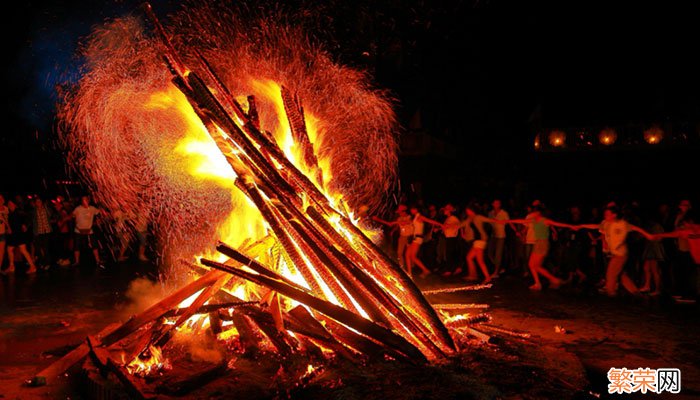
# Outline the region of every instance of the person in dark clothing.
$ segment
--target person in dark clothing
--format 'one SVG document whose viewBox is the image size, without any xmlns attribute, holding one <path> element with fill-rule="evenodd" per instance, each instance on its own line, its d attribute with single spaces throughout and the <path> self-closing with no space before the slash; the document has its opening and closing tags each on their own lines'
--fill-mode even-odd
<svg viewBox="0 0 700 400">
<path fill-rule="evenodd" d="M 564 248 L 563 264 L 567 270 L 568 276 L 565 281 L 572 282 L 576 277 L 580 283 L 584 281 L 588 278 L 588 256 L 590 241 L 587 232 L 578 230 L 565 230 L 561 235 Z M 572 206 L 569 210 L 570 215 L 567 222 L 572 225 L 577 225 L 582 223 L 581 210 L 579 206 Z"/>
<path fill-rule="evenodd" d="M 27 215 L 18 209 L 14 201 L 8 201 L 9 214 L 8 218 L 10 231 L 7 240 L 8 259 L 9 265 L 5 273 L 11 273 L 15 271 L 15 262 L 14 251 L 16 247 L 25 258 L 29 265 L 28 274 L 36 273 L 36 267 L 30 254 L 27 249 L 27 245 L 31 240 L 31 235 L 29 231 L 28 224 Z"/>
</svg>

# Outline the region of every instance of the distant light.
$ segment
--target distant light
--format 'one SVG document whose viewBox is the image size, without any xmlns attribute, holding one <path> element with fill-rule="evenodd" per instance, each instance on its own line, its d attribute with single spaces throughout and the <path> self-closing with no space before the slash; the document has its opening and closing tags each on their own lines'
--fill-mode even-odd
<svg viewBox="0 0 700 400">
<path fill-rule="evenodd" d="M 564 146 L 566 139 L 566 133 L 562 131 L 556 130 L 553 131 L 549 133 L 549 142 L 552 146 L 556 147 L 560 147 Z"/>
<path fill-rule="evenodd" d="M 644 131 L 644 138 L 647 143 L 652 144 L 658 144 L 663 139 L 664 133 L 662 129 L 658 125 L 654 125 Z"/>
<path fill-rule="evenodd" d="M 615 143 L 617 139 L 617 133 L 614 129 L 610 128 L 604 128 L 599 134 L 599 142 L 602 144 L 607 146 L 611 145 Z"/>
<path fill-rule="evenodd" d="M 534 143 L 534 148 L 537 150 L 539 150 L 541 146 L 540 138 L 540 134 L 538 134 L 535 136 Z"/>
</svg>

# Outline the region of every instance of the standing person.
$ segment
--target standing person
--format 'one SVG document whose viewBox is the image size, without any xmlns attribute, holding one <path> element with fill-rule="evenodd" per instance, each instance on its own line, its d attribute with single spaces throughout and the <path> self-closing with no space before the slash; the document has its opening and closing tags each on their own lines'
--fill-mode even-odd
<svg viewBox="0 0 700 400">
<path fill-rule="evenodd" d="M 688 255 L 690 256 L 691 268 L 685 284 L 682 288 L 683 296 L 675 300 L 680 303 L 696 303 L 698 294 L 698 268 L 700 268 L 700 224 L 694 212 L 687 210 L 682 219 L 677 221 L 679 227 L 676 231 L 668 233 L 653 235 L 656 240 L 663 238 L 671 238 L 684 239 L 688 247 Z"/>
<path fill-rule="evenodd" d="M 386 221 L 374 216 L 373 220 L 387 226 L 398 227 L 400 236 L 397 243 L 397 247 L 396 251 L 399 263 L 402 267 L 407 268 L 407 264 L 405 261 L 405 250 L 408 244 L 410 238 L 413 234 L 413 224 L 411 216 L 407 212 L 407 206 L 401 204 L 397 209 L 398 218 L 393 221 Z"/>
<path fill-rule="evenodd" d="M 410 206 L 410 212 L 412 216 L 413 234 L 405 254 L 408 275 L 411 275 L 412 271 L 412 265 L 417 265 L 422 271 L 419 277 L 424 278 L 430 274 L 430 270 L 426 267 L 418 257 L 418 253 L 423 242 L 423 234 L 425 229 L 425 223 L 433 225 L 440 226 L 440 223 L 431 219 L 427 218 L 420 214 L 417 206 Z"/>
<path fill-rule="evenodd" d="M 550 288 L 558 288 L 564 282 L 555 276 L 544 267 L 543 263 L 549 251 L 549 242 L 550 226 L 562 227 L 567 228 L 574 229 L 575 227 L 571 225 L 557 222 L 544 217 L 542 214 L 543 207 L 540 203 L 532 206 L 532 211 L 527 219 L 504 221 L 518 224 L 525 224 L 532 227 L 534 241 L 528 263 L 528 266 L 534 280 L 534 284 L 528 288 L 532 290 L 542 290 L 540 274 L 550 281 Z M 505 223 L 502 220 L 498 223 Z"/>
<path fill-rule="evenodd" d="M 588 229 L 598 229 L 602 234 L 604 238 L 604 248 L 610 257 L 606 271 L 604 291 L 608 296 L 613 297 L 617 295 L 618 291 L 618 280 L 632 295 L 637 295 L 640 293 L 637 287 L 624 269 L 628 256 L 628 248 L 626 244 L 626 240 L 628 233 L 633 231 L 641 234 L 651 241 L 652 236 L 644 230 L 621 219 L 619 209 L 614 205 L 610 205 L 605 209 L 604 216 L 604 220 L 599 224 L 588 224 L 580 225 L 577 227 Z"/>
<path fill-rule="evenodd" d="M 15 254 L 14 249 L 17 247 L 26 260 L 29 266 L 27 273 L 32 274 L 36 273 L 37 269 L 31 256 L 27 249 L 27 245 L 31 241 L 26 214 L 19 210 L 13 200 L 8 203 L 9 214 L 8 219 L 10 231 L 7 242 L 8 262 L 9 264 L 6 273 L 11 273 L 15 271 Z"/>
<path fill-rule="evenodd" d="M 75 220 L 75 235 L 74 262 L 73 266 L 78 266 L 80 262 L 80 253 L 82 248 L 87 247 L 92 250 L 96 263 L 100 268 L 104 268 L 99 253 L 98 249 L 95 245 L 93 235 L 93 231 L 94 217 L 102 213 L 99 209 L 91 205 L 89 196 L 82 196 L 80 205 L 75 208 L 73 212 L 73 216 Z"/>
<path fill-rule="evenodd" d="M 45 270 L 49 268 L 51 264 L 50 239 L 52 231 L 51 222 L 53 219 L 53 215 L 50 209 L 39 196 L 35 196 L 32 212 L 32 227 L 34 238 L 34 247 L 36 260 L 40 268 Z"/>
<path fill-rule="evenodd" d="M 56 241 L 57 239 L 58 259 L 57 264 L 64 267 L 70 265 L 71 239 L 71 224 L 73 219 L 71 214 L 67 211 L 67 203 L 63 202 L 62 198 L 59 198 L 54 202 L 56 227 L 55 233 L 57 236 Z"/>
<path fill-rule="evenodd" d="M 9 233 L 9 223 L 8 219 L 9 215 L 9 210 L 5 203 L 4 197 L 0 194 L 0 270 L 1 272 L 4 259 L 6 247 L 7 237 Z"/>
<path fill-rule="evenodd" d="M 531 270 L 529 267 L 532 253 L 534 246 L 536 242 L 535 232 L 534 228 L 533 223 L 524 224 L 525 230 L 525 257 L 527 268 L 523 268 L 525 272 L 524 272 L 523 276 L 525 277 L 529 275 Z M 535 207 L 543 206 L 539 200 L 534 200 L 532 204 L 527 207 L 527 213 L 524 220 L 533 220 L 535 213 Z"/>
<path fill-rule="evenodd" d="M 493 234 L 488 243 L 488 255 L 495 268 L 493 276 L 495 278 L 505 271 L 502 266 L 503 257 L 506 238 L 506 228 L 505 224 L 493 224 Z M 488 217 L 493 220 L 499 220 L 501 221 L 510 219 L 509 213 L 502 209 L 502 205 L 501 200 L 495 199 L 492 203 L 492 210 L 489 212 Z"/>
<path fill-rule="evenodd" d="M 454 214 L 456 210 L 452 204 L 447 204 L 442 209 L 445 219 L 442 225 L 445 243 L 445 271 L 442 276 L 458 275 L 461 271 L 460 262 L 458 258 L 459 250 L 459 242 L 460 238 L 458 237 L 460 225 L 460 221 Z"/>
</svg>

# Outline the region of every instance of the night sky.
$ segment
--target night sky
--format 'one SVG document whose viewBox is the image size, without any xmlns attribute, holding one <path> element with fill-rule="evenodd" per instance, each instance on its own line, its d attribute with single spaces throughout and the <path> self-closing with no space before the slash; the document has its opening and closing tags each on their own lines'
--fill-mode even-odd
<svg viewBox="0 0 700 400">
<path fill-rule="evenodd" d="M 338 60 L 370 71 L 378 86 L 389 88 L 398 100 L 397 111 L 405 128 L 419 109 L 424 132 L 450 144 L 457 154 L 450 160 L 438 156 L 405 158 L 401 163 L 403 184 L 424 181 L 423 196 L 434 201 L 461 200 L 467 197 L 513 196 L 513 188 L 520 187 L 523 198 L 548 197 L 562 202 L 584 196 L 591 201 L 603 201 L 616 196 L 675 200 L 680 196 L 698 197 L 697 184 L 677 182 L 683 171 L 691 172 L 698 146 L 679 146 L 660 149 L 637 148 L 603 152 L 575 151 L 544 153 L 533 152 L 534 127 L 530 117 L 538 110 L 542 129 L 670 122 L 696 127 L 700 118 L 700 56 L 700 36 L 694 12 L 661 8 L 660 4 L 644 9 L 613 10 L 593 2 L 567 3 L 567 8 L 532 1 L 514 8 L 505 1 L 361 1 L 355 2 L 330 1 L 326 2 L 295 1 L 287 7 L 311 9 L 308 15 L 329 18 L 331 22 L 319 36 Z M 91 26 L 105 19 L 137 11 L 138 2 L 125 1 L 75 5 L 64 1 L 27 1 L 16 4 L 19 13 L 6 17 L 16 28 L 5 36 L 4 46 L 10 61 L 3 65 L 3 85 L 7 93 L 3 114 L 6 125 L 0 140 L 0 193 L 44 191 L 52 185 L 43 183 L 67 176 L 54 140 L 53 108 L 56 84 L 74 79 L 79 61 L 74 56 L 80 38 L 88 33 Z M 174 8 L 173 2 L 156 1 L 153 6 L 162 14 Z"/>
</svg>

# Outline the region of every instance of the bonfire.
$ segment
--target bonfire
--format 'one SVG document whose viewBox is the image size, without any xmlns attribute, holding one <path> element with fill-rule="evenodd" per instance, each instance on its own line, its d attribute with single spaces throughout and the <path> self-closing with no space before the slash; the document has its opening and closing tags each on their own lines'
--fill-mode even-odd
<svg viewBox="0 0 700 400">
<path fill-rule="evenodd" d="M 34 377 L 34 384 L 50 382 L 69 368 L 85 360 L 102 374 L 119 380 L 133 397 L 148 397 L 147 377 L 167 370 L 173 362 L 167 354 L 178 337 L 206 335 L 231 350 L 213 369 L 196 373 L 192 379 L 201 380 L 233 367 L 237 358 L 272 353 L 278 355 L 280 368 L 296 382 L 308 381 L 327 364 L 339 359 L 358 364 L 381 360 L 418 365 L 440 362 L 459 351 L 454 336 L 469 334 L 489 339 L 474 326 L 490 319 L 486 314 L 464 315 L 464 309 L 485 309 L 481 304 L 447 304 L 434 308 L 405 271 L 376 245 L 377 233 L 354 211 L 361 206 L 378 211 L 392 187 L 396 165 L 396 121 L 386 94 L 371 88 L 364 73 L 338 65 L 297 30 L 266 20 L 241 22 L 226 12 L 218 13 L 209 8 L 181 11 L 164 27 L 147 5 L 148 29 L 137 17 L 111 21 L 91 35 L 85 46 L 86 68 L 79 82 L 69 90 L 61 108 L 62 136 L 71 163 L 81 171 L 106 209 L 131 211 L 148 210 L 156 227 L 171 293 L 124 323 L 110 326 Z M 482 289 L 486 285 L 447 290 Z"/>
</svg>

